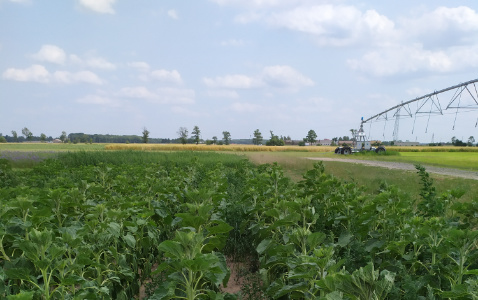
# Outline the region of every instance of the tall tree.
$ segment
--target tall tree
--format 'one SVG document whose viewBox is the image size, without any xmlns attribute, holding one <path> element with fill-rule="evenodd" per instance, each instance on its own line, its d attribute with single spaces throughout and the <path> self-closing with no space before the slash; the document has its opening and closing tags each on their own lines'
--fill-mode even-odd
<svg viewBox="0 0 478 300">
<path fill-rule="evenodd" d="M 188 135 L 188 131 L 186 127 L 180 127 L 177 133 L 179 137 L 179 139 L 182 144 L 186 144 L 187 143 Z"/>
<path fill-rule="evenodd" d="M 67 133 L 64 131 L 62 131 L 62 133 L 59 138 L 63 143 L 65 143 L 67 139 Z"/>
<path fill-rule="evenodd" d="M 144 128 L 143 126 L 142 137 L 142 142 L 144 143 L 148 143 L 149 139 L 149 135 L 150 133 L 145 126 Z"/>
<path fill-rule="evenodd" d="M 196 144 L 197 146 L 200 140 L 200 131 L 198 126 L 194 126 L 193 130 L 192 131 L 192 137 L 194 141 Z"/>
<path fill-rule="evenodd" d="M 41 133 L 40 137 L 40 141 L 43 142 L 47 141 L 46 140 L 46 135 L 43 133 Z"/>
<path fill-rule="evenodd" d="M 225 145 L 229 145 L 230 143 L 231 138 L 231 134 L 227 131 L 223 131 L 222 134 L 223 132 L 223 141 Z"/>
<path fill-rule="evenodd" d="M 14 140 L 14 142 L 18 142 L 18 135 L 16 131 L 12 130 L 11 132 Z"/>
<path fill-rule="evenodd" d="M 317 135 L 315 131 L 311 129 L 312 130 L 309 130 L 307 135 L 305 139 L 305 141 L 309 143 L 310 145 L 314 144 L 317 140 Z"/>
<path fill-rule="evenodd" d="M 475 140 L 474 136 L 470 136 L 468 140 L 468 146 L 473 146 L 474 142 L 475 144 Z"/>
<path fill-rule="evenodd" d="M 26 127 L 22 129 L 22 133 L 29 142 L 32 139 L 33 135 L 31 131 L 27 128 Z"/>
<path fill-rule="evenodd" d="M 253 134 L 254 134 L 254 139 L 253 137 L 252 141 L 254 145 L 258 145 L 262 144 L 263 138 L 261 132 L 260 133 L 259 129 L 256 129 Z"/>
<path fill-rule="evenodd" d="M 274 135 L 272 130 L 270 130 L 271 137 L 270 140 L 266 142 L 266 145 L 269 146 L 284 146 L 285 144 L 284 140 L 279 138 L 277 135 Z"/>
<path fill-rule="evenodd" d="M 218 140 L 217 136 L 213 136 L 212 138 L 213 144 L 217 145 L 215 144 L 217 144 L 217 140 Z"/>
</svg>

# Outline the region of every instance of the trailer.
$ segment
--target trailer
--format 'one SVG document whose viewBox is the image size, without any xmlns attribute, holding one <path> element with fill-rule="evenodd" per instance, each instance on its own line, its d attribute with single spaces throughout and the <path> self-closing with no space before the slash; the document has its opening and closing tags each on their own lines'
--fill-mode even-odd
<svg viewBox="0 0 478 300">
<path fill-rule="evenodd" d="M 377 153 L 381 153 L 386 151 L 385 147 L 381 146 L 377 147 L 377 148 L 372 146 L 370 141 L 367 140 L 363 128 L 363 124 L 361 124 L 359 130 L 354 130 L 353 147 L 347 146 L 340 146 L 335 149 L 335 154 L 339 154 L 348 155 L 354 153 L 368 151 L 373 151 Z"/>
</svg>

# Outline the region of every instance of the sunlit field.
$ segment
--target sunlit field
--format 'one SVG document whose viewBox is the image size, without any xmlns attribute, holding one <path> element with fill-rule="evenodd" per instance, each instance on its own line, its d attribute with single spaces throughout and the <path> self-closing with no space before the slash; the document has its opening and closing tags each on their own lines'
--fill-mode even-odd
<svg viewBox="0 0 478 300">
<path fill-rule="evenodd" d="M 73 143 L 29 143 L 26 142 L 22 143 L 0 143 L 0 151 L 83 151 L 100 150 L 104 150 L 105 144 L 94 143 L 90 144 L 80 143 L 75 144 Z"/>
<path fill-rule="evenodd" d="M 385 148 L 392 150 L 392 151 L 405 152 L 478 152 L 478 147 L 466 147 L 444 146 L 392 146 L 388 146 Z"/>
<path fill-rule="evenodd" d="M 154 151 L 220 151 L 243 152 L 333 152 L 336 147 L 328 146 L 268 146 L 246 145 L 233 144 L 229 145 L 224 145 L 184 144 L 186 145 L 178 144 L 109 144 L 105 146 L 105 150 L 131 150 Z"/>
</svg>

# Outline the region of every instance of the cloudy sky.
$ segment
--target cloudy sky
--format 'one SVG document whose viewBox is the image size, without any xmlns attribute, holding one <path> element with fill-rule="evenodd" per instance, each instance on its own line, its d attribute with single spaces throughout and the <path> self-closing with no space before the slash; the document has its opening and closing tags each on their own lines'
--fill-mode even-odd
<svg viewBox="0 0 478 300">
<path fill-rule="evenodd" d="M 61 131 L 106 134 L 140 134 L 144 126 L 151 132 L 151 137 L 175 138 L 179 127 L 200 127 L 204 140 L 228 130 L 234 138 L 249 138 L 257 128 L 268 138 L 270 129 L 276 134 L 301 139 L 313 128 L 321 139 L 350 135 L 350 129 L 359 127 L 361 117 L 367 118 L 400 103 L 431 92 L 478 78 L 478 2 L 474 0 L 404 0 L 399 2 L 378 0 L 189 0 L 0 0 L 0 133 L 6 136 L 27 126 L 34 135 L 60 136 Z M 478 109 L 457 114 L 448 110 L 445 116 L 400 118 L 399 140 L 448 141 L 453 136 L 467 140 L 471 134 L 478 138 Z M 374 122 L 364 127 L 374 139 L 391 140 L 395 122 Z M 448 104 L 448 96 L 442 96 L 443 106 Z"/>
</svg>

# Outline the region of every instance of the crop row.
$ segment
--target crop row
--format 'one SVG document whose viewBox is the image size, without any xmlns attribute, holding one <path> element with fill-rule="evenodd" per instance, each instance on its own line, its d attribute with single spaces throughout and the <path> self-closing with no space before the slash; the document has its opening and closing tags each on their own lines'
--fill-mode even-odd
<svg viewBox="0 0 478 300">
<path fill-rule="evenodd" d="M 222 163 L 213 163 L 210 154 L 187 156 L 182 160 L 172 154 L 160 154 L 157 164 L 146 160 L 144 154 L 126 152 L 132 163 L 123 160 L 124 153 L 118 152 L 102 158 L 107 164 L 93 158 L 99 153 L 67 154 L 46 161 L 29 170 L 17 171 L 11 170 L 7 161 L 0 161 L 0 298 L 20 299 L 133 299 L 144 288 L 149 299 L 367 299 L 478 299 L 478 220 L 478 199 L 465 204 L 459 201 L 464 192 L 455 190 L 437 196 L 432 181 L 424 169 L 417 165 L 417 177 L 423 183 L 420 195 L 412 197 L 384 183 L 375 194 L 366 194 L 352 182 L 344 182 L 324 173 L 324 167 L 320 162 L 306 173 L 299 183 L 290 182 L 277 164 L 256 166 L 239 159 L 215 154 Z M 250 262 L 250 270 L 260 283 L 252 293 L 226 294 L 221 288 L 228 283 L 230 273 L 226 264 L 226 257 L 230 260 Z"/>
</svg>

